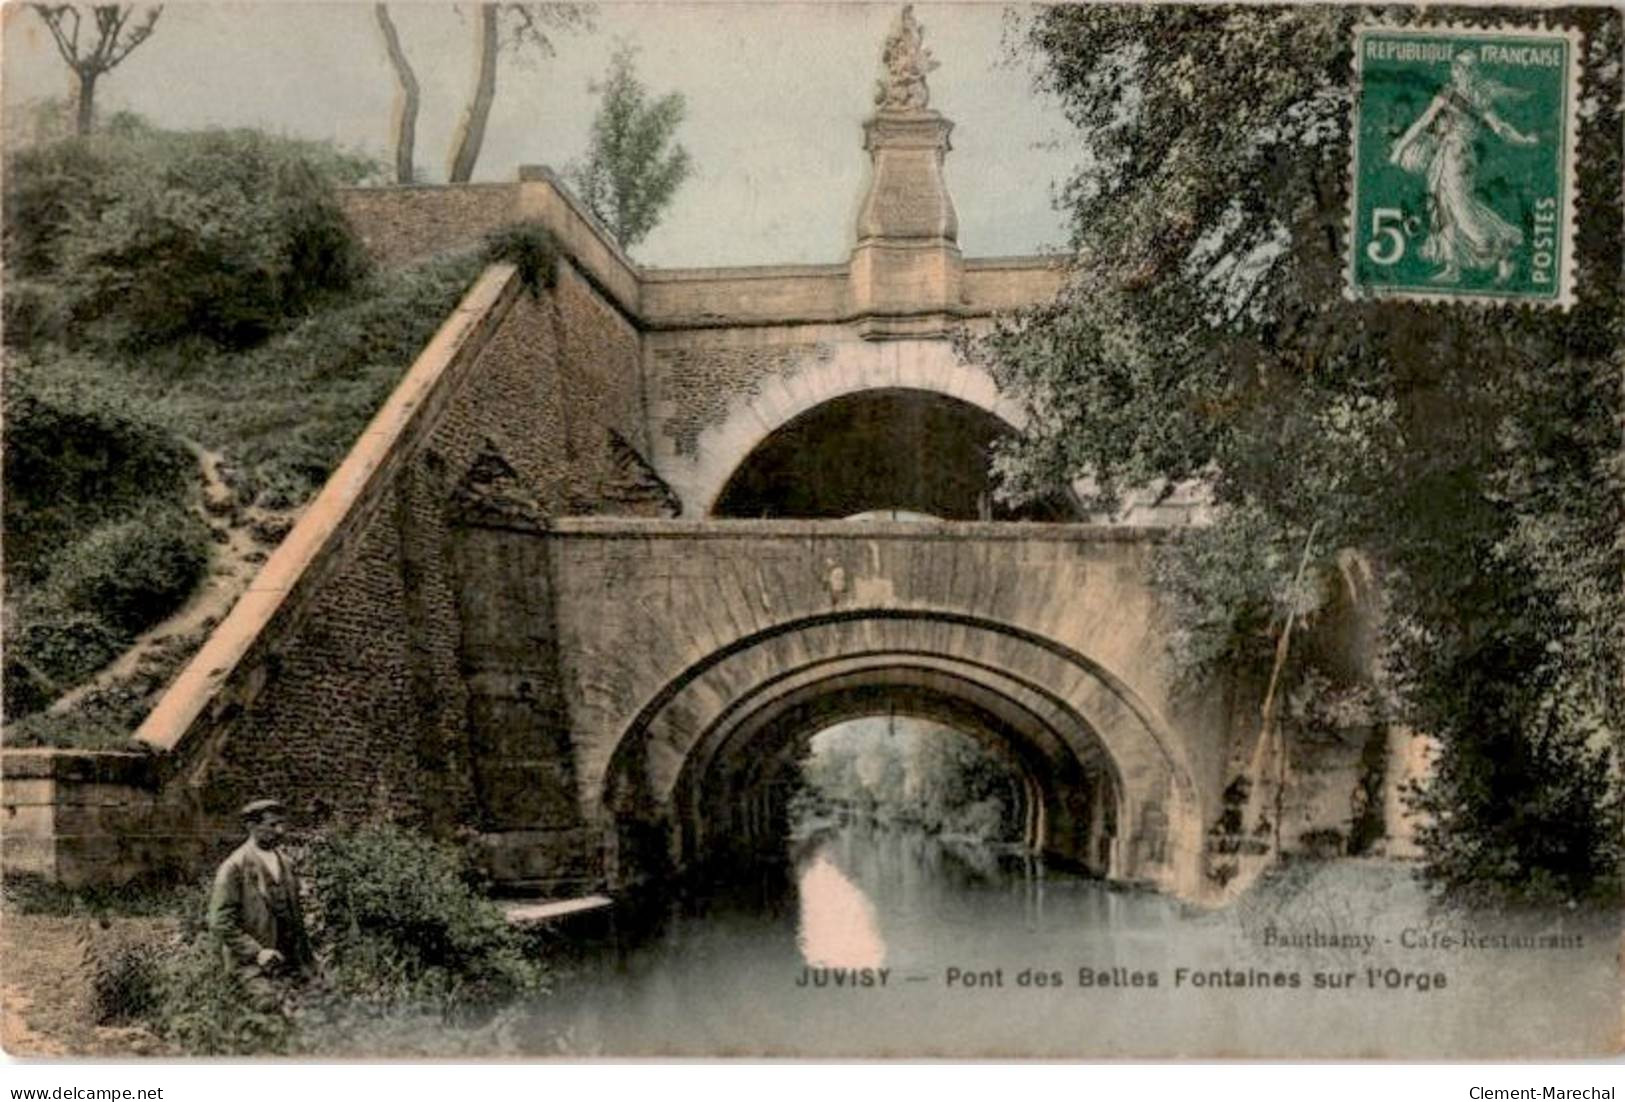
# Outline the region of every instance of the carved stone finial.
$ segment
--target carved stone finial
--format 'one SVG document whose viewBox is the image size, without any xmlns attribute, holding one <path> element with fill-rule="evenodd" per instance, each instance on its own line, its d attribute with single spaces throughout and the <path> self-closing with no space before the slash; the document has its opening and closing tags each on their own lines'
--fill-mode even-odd
<svg viewBox="0 0 1625 1102">
<path fill-rule="evenodd" d="M 925 76 L 940 65 L 923 44 L 923 29 L 913 16 L 912 4 L 906 4 L 888 34 L 882 53 L 883 74 L 876 84 L 875 103 L 882 112 L 924 111 L 928 106 L 930 95 Z"/>
</svg>

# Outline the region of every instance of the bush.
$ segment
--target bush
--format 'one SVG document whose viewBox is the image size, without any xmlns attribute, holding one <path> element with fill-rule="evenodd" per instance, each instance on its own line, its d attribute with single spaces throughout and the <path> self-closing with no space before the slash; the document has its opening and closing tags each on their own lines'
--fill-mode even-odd
<svg viewBox="0 0 1625 1102">
<path fill-rule="evenodd" d="M 59 592 L 64 606 L 81 613 L 99 616 L 104 623 L 131 635 L 169 615 L 186 600 L 207 566 L 209 544 L 206 524 L 185 508 L 171 506 L 150 511 L 147 515 L 102 526 L 66 550 L 47 584 Z"/>
<path fill-rule="evenodd" d="M 95 615 L 18 603 L 7 609 L 5 632 L 4 707 L 7 720 L 27 715 L 46 707 L 62 693 L 115 658 L 129 642 L 129 636 L 108 626 Z M 11 728 L 7 729 L 7 742 L 12 742 Z"/>
<path fill-rule="evenodd" d="M 207 528 L 187 510 L 199 475 L 192 447 L 216 448 L 226 458 L 221 470 L 240 503 L 287 510 L 306 502 L 336 466 L 482 266 L 479 254 L 469 251 L 433 259 L 409 270 L 378 273 L 346 296 L 256 348 L 234 354 L 206 341 L 179 342 L 132 360 L 49 347 L 9 356 L 6 365 L 4 539 L 6 558 L 5 716 L 9 722 L 38 711 L 117 655 L 140 632 L 182 603 L 201 574 Z M 7 735 L 40 745 L 119 746 L 130 723 L 97 710 L 96 715 L 42 720 Z M 132 520 L 153 531 L 132 531 Z"/>
<path fill-rule="evenodd" d="M 1598 900 L 1618 902 L 1622 889 L 1621 872 L 1625 867 L 1625 802 L 1620 798 L 1609 748 L 1588 746 L 1568 737 L 1555 725 L 1533 733 L 1491 728 L 1481 734 L 1482 743 L 1444 743 L 1429 780 L 1410 793 L 1412 806 L 1426 816 L 1418 834 L 1427 858 L 1421 873 L 1427 882 L 1461 900 L 1548 904 Z"/>
<path fill-rule="evenodd" d="M 527 221 L 512 224 L 493 231 L 486 237 L 485 258 L 491 262 L 508 262 L 516 266 L 522 283 L 534 297 L 545 288 L 550 289 L 555 286 L 560 252 L 551 231 L 540 221 Z"/>
<path fill-rule="evenodd" d="M 297 1036 L 297 1019 L 274 1010 L 261 1010 L 253 1006 L 235 972 L 225 968 L 216 944 L 205 934 L 199 933 L 165 946 L 150 1019 L 156 1032 L 179 1052 L 192 1056 L 246 1055 L 270 1055 L 287 1053 Z"/>
<path fill-rule="evenodd" d="M 123 750 L 129 748 L 130 739 L 140 720 L 115 726 L 106 722 L 99 715 L 88 715 L 78 710 L 58 714 L 44 711 L 52 701 L 48 697 L 36 703 L 30 701 L 33 712 L 5 726 L 4 743 L 11 748 L 46 747 L 67 747 L 83 750 Z"/>
<path fill-rule="evenodd" d="M 102 919 L 109 916 L 163 918 L 185 915 L 200 909 L 207 896 L 207 884 L 177 884 L 174 870 L 162 870 L 120 885 L 69 887 L 36 874 L 8 873 L 0 882 L 5 908 L 18 913 Z"/>
<path fill-rule="evenodd" d="M 246 497 L 270 509 L 299 506 L 320 488 L 480 271 L 479 256 L 457 252 L 404 271 L 381 273 L 368 283 L 365 295 L 313 317 L 225 366 L 233 377 L 220 395 L 176 411 L 179 418 L 193 422 L 199 439 L 229 449 L 241 465 Z"/>
<path fill-rule="evenodd" d="M 92 1018 L 99 1025 L 123 1024 L 148 1017 L 159 1007 L 159 989 L 163 976 L 164 947 L 149 941 L 122 942 L 105 947 L 93 939 L 87 947 L 85 963 L 89 974 Z"/>
<path fill-rule="evenodd" d="M 75 220 L 95 220 L 110 201 L 104 158 L 92 140 L 64 139 L 36 146 L 16 154 L 8 163 L 3 196 L 4 242 L 8 266 L 17 276 L 47 276 L 57 272 L 60 242 Z"/>
<path fill-rule="evenodd" d="M 1230 508 L 1222 523 L 1188 529 L 1158 547 L 1152 564 L 1155 584 L 1167 607 L 1172 628 L 1170 654 L 1181 676 L 1196 677 L 1226 669 L 1261 675 L 1270 671 L 1275 651 L 1275 633 L 1289 610 L 1295 610 L 1299 629 L 1310 626 L 1331 596 L 1322 569 L 1312 569 L 1294 586 L 1302 545 L 1294 546 L 1260 508 L 1248 505 Z M 1303 648 L 1296 645 L 1288 655 L 1298 665 Z M 1285 672 L 1291 684 L 1298 672 L 1290 667 Z"/>
<path fill-rule="evenodd" d="M 41 583 L 62 550 L 105 522 L 148 512 L 150 502 L 181 502 L 197 470 L 192 454 L 174 433 L 150 419 L 132 413 L 100 367 L 75 360 L 59 364 L 25 361 L 8 364 L 5 378 L 4 527 L 8 591 L 23 583 Z"/>
<path fill-rule="evenodd" d="M 432 1004 L 451 1010 L 487 1008 L 545 987 L 542 967 L 528 956 L 525 937 L 508 924 L 500 908 L 482 895 L 470 864 L 459 849 L 391 826 L 370 826 L 327 838 L 313 847 L 309 864 L 319 908 L 314 935 L 326 944 L 335 985 L 344 994 L 386 1007 Z"/>
<path fill-rule="evenodd" d="M 168 917 L 161 929 L 122 932 L 104 921 L 87 921 L 86 966 L 92 982 L 92 1013 L 99 1023 L 144 1021 L 175 1053 L 196 1056 L 379 1052 L 401 1047 L 423 1056 L 490 1049 L 516 999 L 544 992 L 544 973 L 531 938 L 508 925 L 500 909 L 481 894 L 481 883 L 460 849 L 394 827 L 370 826 L 318 838 L 296 864 L 310 879 L 304 901 L 321 978 L 287 990 L 279 1008 L 256 1008 L 235 971 L 227 967 L 205 921 L 211 880 L 72 890 L 30 876 L 5 878 L 5 905 L 27 912 L 102 918 L 107 915 Z"/>
<path fill-rule="evenodd" d="M 63 339 L 69 331 L 68 319 L 62 308 L 61 296 L 54 285 L 40 280 L 7 280 L 4 297 L 0 299 L 0 307 L 3 311 L 3 325 L 0 330 L 6 348 L 24 349 L 44 343 Z"/>
<path fill-rule="evenodd" d="M 8 720 L 35 713 L 118 655 L 138 633 L 185 601 L 207 560 L 207 528 L 183 506 L 197 466 L 189 450 L 172 432 L 135 413 L 113 396 L 117 388 L 96 385 L 96 369 L 77 358 L 46 364 L 24 358 L 7 366 L 3 477 L 6 578 L 4 708 Z M 57 740 L 61 722 L 22 735 L 20 744 Z M 99 734 L 88 741 L 108 744 Z"/>
<path fill-rule="evenodd" d="M 333 194 L 333 182 L 365 175 L 367 163 L 314 143 L 275 138 L 253 131 L 166 132 L 137 127 L 49 144 L 17 155 L 7 175 L 5 214 L 7 245 L 20 276 L 53 280 L 82 338 L 139 350 L 195 333 L 236 349 L 256 343 L 327 293 L 351 287 L 366 270 L 365 256 Z"/>
</svg>

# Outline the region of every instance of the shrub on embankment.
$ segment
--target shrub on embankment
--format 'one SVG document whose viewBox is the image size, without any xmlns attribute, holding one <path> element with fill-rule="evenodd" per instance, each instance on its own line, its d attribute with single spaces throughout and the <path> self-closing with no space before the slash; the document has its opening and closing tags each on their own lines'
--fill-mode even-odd
<svg viewBox="0 0 1625 1102">
<path fill-rule="evenodd" d="M 257 343 L 330 293 L 346 291 L 365 274 L 366 255 L 347 224 L 332 188 L 335 182 L 354 182 L 373 172 L 372 162 L 317 143 L 277 137 L 251 130 L 161 131 L 128 117 L 108 130 L 23 150 L 8 165 L 4 202 L 7 259 L 20 294 L 8 297 L 8 332 L 31 344 L 43 339 L 137 351 L 194 336 L 239 349 Z"/>
<path fill-rule="evenodd" d="M 184 889 L 138 891 L 131 896 L 136 912 L 150 919 L 156 899 L 173 932 L 160 937 L 129 936 L 107 920 L 123 910 L 105 891 L 81 900 L 57 889 L 8 895 L 8 906 L 89 916 L 84 962 L 90 1013 L 98 1024 L 145 1025 L 176 1054 L 366 1053 L 376 1045 L 436 1051 L 436 1047 L 481 1043 L 473 1035 L 500 1010 L 545 992 L 547 976 L 535 939 L 508 924 L 498 906 L 484 895 L 482 879 L 461 849 L 396 827 L 373 825 L 333 831 L 300 848 L 297 864 L 307 878 L 304 902 L 320 978 L 290 992 L 279 1009 L 254 1008 L 234 975 L 226 969 L 204 921 L 209 889 L 205 881 Z"/>
<path fill-rule="evenodd" d="M 120 409 L 116 392 L 61 374 L 38 371 L 25 361 L 7 366 L 4 489 L 6 588 L 4 710 L 8 719 L 36 712 L 121 652 L 146 625 L 161 620 L 181 604 L 201 578 L 207 559 L 208 534 L 203 522 L 184 507 L 195 461 L 179 440 L 161 424 Z"/>
<path fill-rule="evenodd" d="M 9 162 L 5 186 L 6 315 L 5 502 L 5 708 L 7 745 L 119 746 L 150 705 L 152 692 L 172 675 L 202 638 L 174 638 L 134 689 L 92 693 L 67 715 L 42 710 L 100 669 L 185 603 L 208 572 L 211 545 L 254 512 L 288 513 L 312 497 L 482 268 L 477 251 L 439 257 L 402 271 L 369 272 L 332 190 L 367 173 L 369 163 L 326 146 L 243 131 L 174 134 L 127 122 L 112 131 L 24 150 Z M 205 521 L 198 450 L 215 452 L 230 499 Z"/>
</svg>

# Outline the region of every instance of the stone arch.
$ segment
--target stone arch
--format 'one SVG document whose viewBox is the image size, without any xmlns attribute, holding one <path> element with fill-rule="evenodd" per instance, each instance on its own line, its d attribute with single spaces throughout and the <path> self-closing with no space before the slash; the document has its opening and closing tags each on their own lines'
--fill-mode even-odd
<svg viewBox="0 0 1625 1102">
<path fill-rule="evenodd" d="M 775 626 L 747 637 L 696 662 L 659 690 L 629 724 L 589 784 L 618 878 L 635 875 L 651 844 L 662 850 L 661 859 L 679 867 L 696 858 L 695 847 L 727 813 L 710 803 L 736 789 L 727 783 L 769 746 L 764 734 L 796 707 L 820 699 L 842 701 L 818 718 L 864 703 L 858 690 L 905 694 L 974 711 L 1024 759 L 1029 775 L 1050 788 L 1036 795 L 1044 811 L 1038 845 L 1119 879 L 1150 882 L 1185 895 L 1198 890 L 1202 823 L 1193 776 L 1180 741 L 1122 679 L 1067 646 L 1009 625 L 963 615 L 917 610 L 876 609 L 833 612 Z M 1089 792 L 1077 790 L 1082 778 L 1097 793 L 1110 789 L 1111 844 L 1094 852 L 1104 814 L 1085 827 Z"/>
<path fill-rule="evenodd" d="M 1121 781 L 1108 758 L 1093 751 L 1086 734 L 1057 732 L 1019 696 L 1033 696 L 1033 687 L 1002 683 L 995 671 L 960 668 L 958 663 L 916 653 L 883 653 L 818 663 L 751 694 L 719 722 L 689 756 L 678 780 L 674 803 L 685 853 L 705 853 L 745 836 L 750 842 L 762 823 L 735 813 L 750 795 L 795 761 L 797 754 L 818 731 L 843 720 L 890 714 L 937 721 L 981 741 L 1021 780 L 1022 842 L 1107 876 L 1111 870 L 1110 838 L 1120 812 Z"/>
<path fill-rule="evenodd" d="M 1025 425 L 1025 413 L 1018 404 L 1000 394 L 992 377 L 983 369 L 960 360 L 947 340 L 902 340 L 837 344 L 831 355 L 807 357 L 790 372 L 773 376 L 732 404 L 723 419 L 699 434 L 694 457 L 670 459 L 661 473 L 683 501 L 685 516 L 708 516 L 731 475 L 760 443 L 791 420 L 832 399 L 876 389 L 919 390 L 957 399 L 991 414 L 1019 433 Z"/>
</svg>

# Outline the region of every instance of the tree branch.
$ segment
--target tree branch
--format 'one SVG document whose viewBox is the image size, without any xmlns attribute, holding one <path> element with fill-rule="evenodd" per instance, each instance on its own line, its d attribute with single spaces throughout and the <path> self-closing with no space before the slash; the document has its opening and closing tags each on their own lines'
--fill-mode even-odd
<svg viewBox="0 0 1625 1102">
<path fill-rule="evenodd" d="M 78 65 L 77 50 L 64 35 L 61 28 L 61 22 L 65 14 L 72 13 L 77 22 L 78 12 L 65 4 L 54 7 L 44 4 L 36 4 L 32 6 L 47 26 L 64 61 L 72 68 L 77 69 Z"/>
<path fill-rule="evenodd" d="M 119 64 L 137 47 L 149 38 L 163 9 L 161 4 L 150 9 L 145 20 L 131 31 L 123 49 L 115 51 L 108 61 L 107 68 L 111 69 Z M 133 8 L 129 11 L 133 14 Z"/>
</svg>

